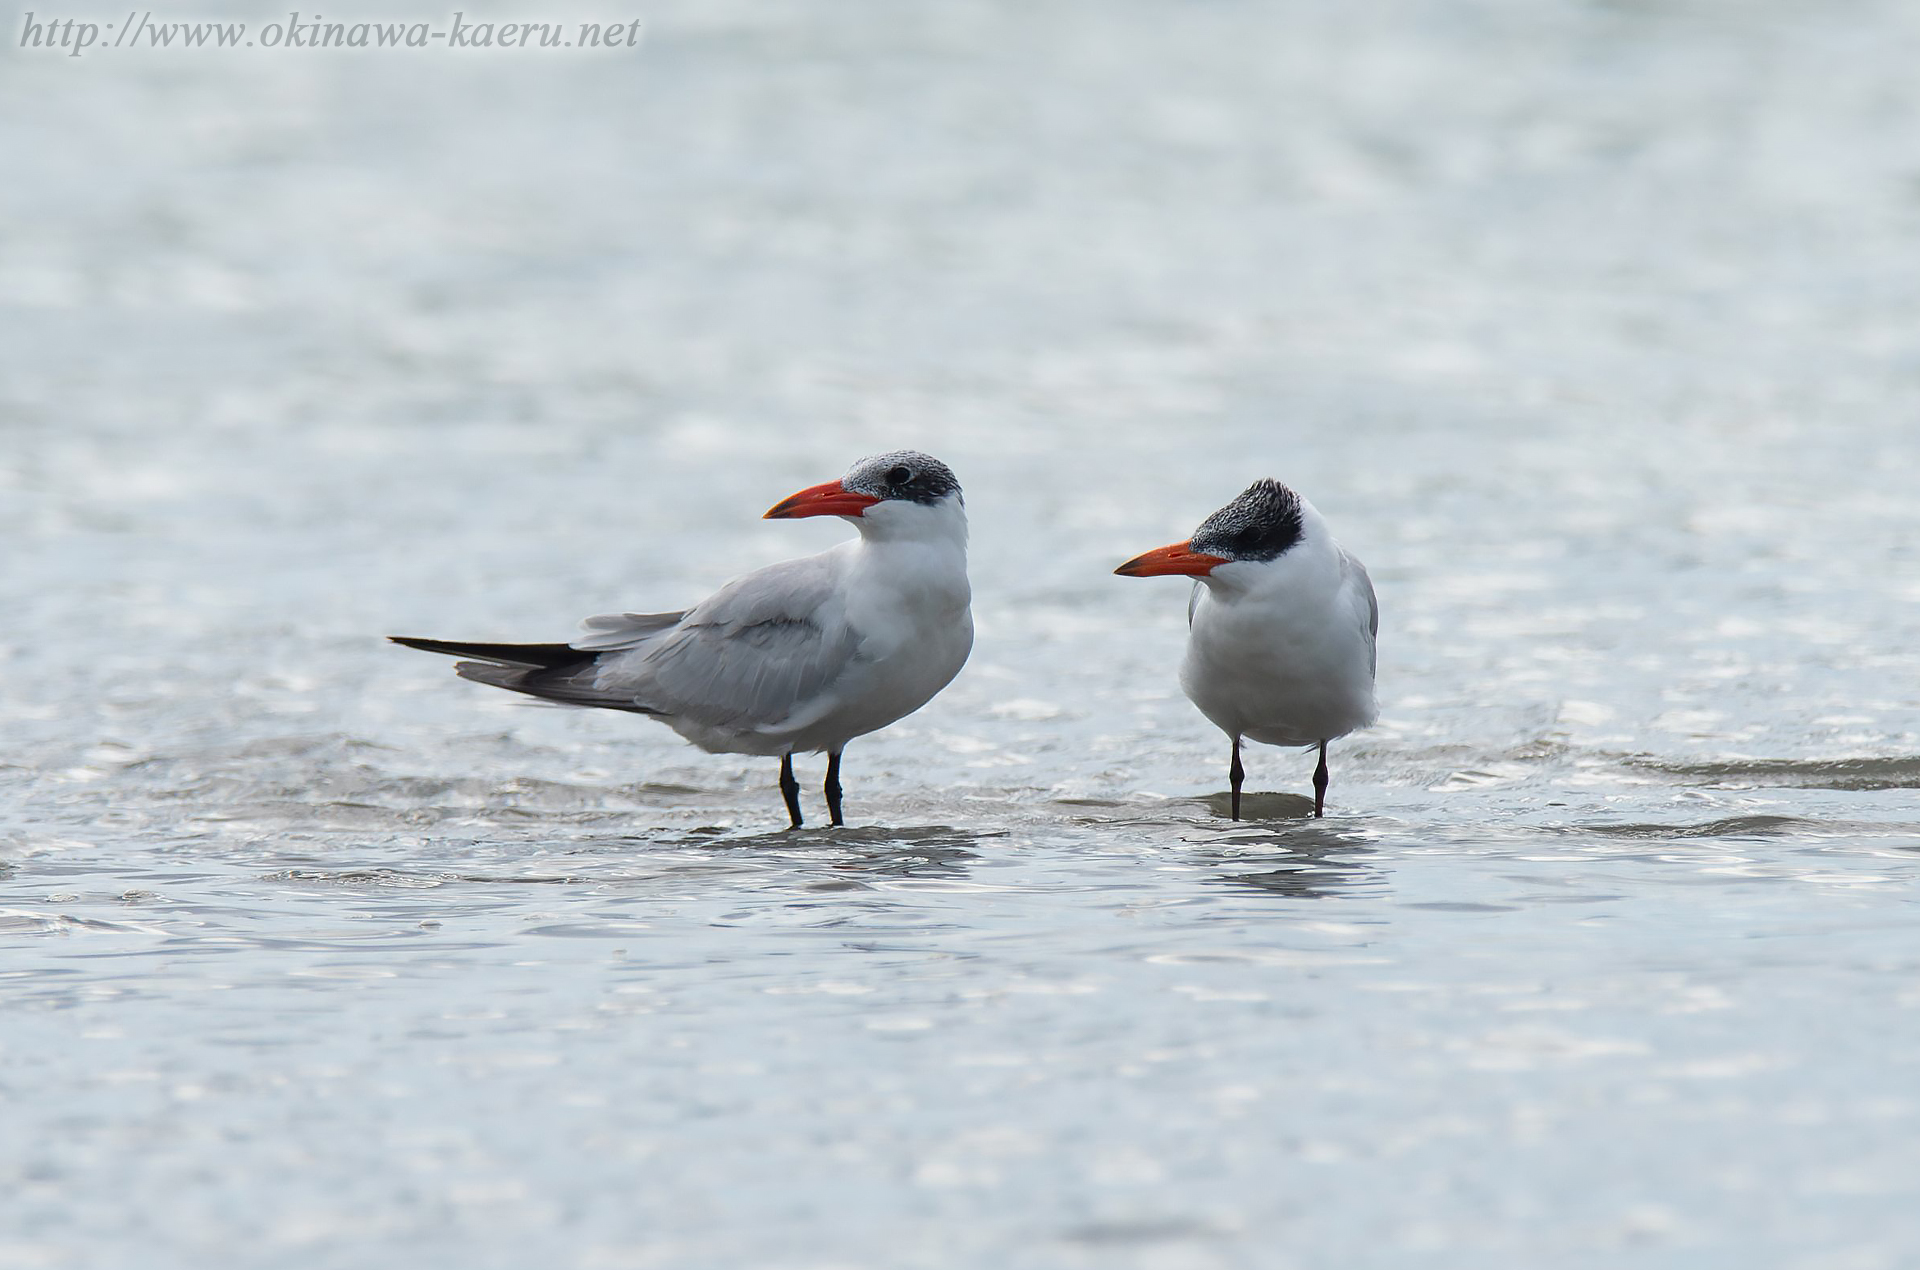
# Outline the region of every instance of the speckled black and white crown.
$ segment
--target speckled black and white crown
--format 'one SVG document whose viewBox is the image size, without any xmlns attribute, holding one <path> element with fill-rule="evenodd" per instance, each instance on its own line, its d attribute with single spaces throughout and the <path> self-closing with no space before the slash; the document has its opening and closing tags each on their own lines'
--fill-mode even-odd
<svg viewBox="0 0 1920 1270">
<path fill-rule="evenodd" d="M 899 450 L 865 458 L 854 464 L 842 481 L 844 488 L 884 500 L 896 499 L 931 505 L 948 495 L 961 493 L 959 483 L 950 469 L 937 459 L 917 451 Z"/>
<path fill-rule="evenodd" d="M 1302 500 L 1291 489 L 1273 479 L 1260 479 L 1238 497 L 1205 520 L 1190 539 L 1190 550 L 1231 560 L 1264 561 L 1275 559 L 1300 541 L 1303 534 Z"/>
</svg>

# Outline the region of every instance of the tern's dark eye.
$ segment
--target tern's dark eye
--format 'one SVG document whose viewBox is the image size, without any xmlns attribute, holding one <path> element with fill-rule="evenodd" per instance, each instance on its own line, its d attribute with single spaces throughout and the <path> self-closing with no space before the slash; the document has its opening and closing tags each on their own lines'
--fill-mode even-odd
<svg viewBox="0 0 1920 1270">
<path fill-rule="evenodd" d="M 906 484 L 912 479 L 913 473 L 907 466 L 895 466 L 886 473 L 887 483 L 892 486 L 901 486 Z"/>
</svg>

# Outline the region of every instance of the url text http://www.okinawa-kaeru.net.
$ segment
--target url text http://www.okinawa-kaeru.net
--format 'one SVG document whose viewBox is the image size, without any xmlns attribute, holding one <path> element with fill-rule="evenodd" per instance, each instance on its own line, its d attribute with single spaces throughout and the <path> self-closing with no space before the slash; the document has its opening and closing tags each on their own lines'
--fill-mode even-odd
<svg viewBox="0 0 1920 1270">
<path fill-rule="evenodd" d="M 257 24 L 240 21 L 162 20 L 149 11 L 133 11 L 110 22 L 43 16 L 29 10 L 24 16 L 18 38 L 19 48 L 48 50 L 74 57 L 107 50 L 314 50 L 359 49 L 374 50 L 445 49 L 526 50 L 638 48 L 645 25 L 640 19 L 597 21 L 473 21 L 460 11 L 438 21 L 338 20 L 292 11 L 286 19 Z"/>
</svg>

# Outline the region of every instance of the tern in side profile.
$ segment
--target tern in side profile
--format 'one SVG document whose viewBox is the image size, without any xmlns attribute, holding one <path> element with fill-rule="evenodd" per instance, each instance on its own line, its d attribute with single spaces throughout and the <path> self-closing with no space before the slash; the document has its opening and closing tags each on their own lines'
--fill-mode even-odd
<svg viewBox="0 0 1920 1270">
<path fill-rule="evenodd" d="M 803 823 L 792 759 L 796 752 L 825 752 L 829 758 L 824 790 L 832 825 L 843 825 L 839 769 L 843 749 L 850 739 L 881 729 L 924 705 L 953 679 L 968 658 L 972 641 L 964 504 L 960 486 L 947 466 L 922 452 L 898 451 L 859 460 L 842 479 L 802 489 L 764 514 L 769 520 L 837 514 L 855 525 L 860 536 L 815 555 L 771 565 L 737 578 L 686 612 L 593 616 L 582 625 L 590 633 L 568 644 L 506 644 L 391 637 L 409 647 L 472 658 L 454 667 L 462 677 L 565 704 L 629 711 L 658 718 L 704 751 L 780 757 L 780 786 L 794 829 Z"/>
<path fill-rule="evenodd" d="M 1242 738 L 1280 746 L 1318 746 L 1319 760 L 1314 779 L 1316 816 L 1324 816 L 1328 742 L 1372 723 L 1377 716 L 1374 687 L 1378 604 L 1366 568 L 1336 543 L 1322 517 L 1309 502 L 1281 483 L 1264 478 L 1204 521 L 1189 540 L 1144 553 L 1115 569 L 1122 576 L 1191 575 L 1196 579 L 1189 605 L 1190 634 L 1180 674 L 1181 687 L 1197 708 L 1233 739 L 1230 770 L 1232 818 L 1239 820 L 1244 772 L 1240 755 Z"/>
</svg>

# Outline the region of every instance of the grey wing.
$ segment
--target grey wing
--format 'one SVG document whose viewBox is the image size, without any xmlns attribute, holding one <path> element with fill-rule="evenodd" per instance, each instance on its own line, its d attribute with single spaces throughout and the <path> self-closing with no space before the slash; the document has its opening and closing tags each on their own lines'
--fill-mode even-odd
<svg viewBox="0 0 1920 1270">
<path fill-rule="evenodd" d="M 738 578 L 630 654 L 610 661 L 600 675 L 599 686 L 626 692 L 654 712 L 686 718 L 708 726 L 750 728 L 779 724 L 833 684 L 855 660 L 859 642 L 845 621 L 833 587 L 837 576 L 830 559 L 816 556 L 772 566 Z"/>
<path fill-rule="evenodd" d="M 1357 595 L 1364 599 L 1367 623 L 1370 673 L 1375 673 L 1377 660 L 1376 644 L 1378 631 L 1379 613 L 1377 597 L 1366 568 L 1358 559 L 1342 550 L 1341 555 L 1343 571 L 1348 579 L 1354 583 Z"/>
<path fill-rule="evenodd" d="M 614 651 L 638 647 L 680 623 L 688 614 L 683 612 L 646 614 L 630 613 L 603 615 L 586 618 L 581 625 L 587 633 L 571 642 L 571 647 L 584 651 Z"/>
</svg>

